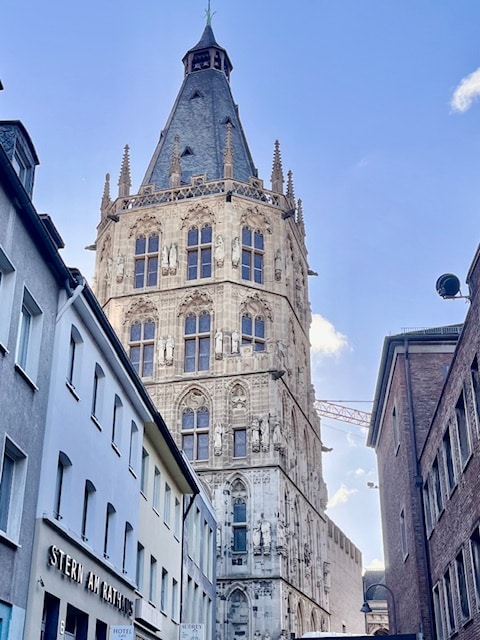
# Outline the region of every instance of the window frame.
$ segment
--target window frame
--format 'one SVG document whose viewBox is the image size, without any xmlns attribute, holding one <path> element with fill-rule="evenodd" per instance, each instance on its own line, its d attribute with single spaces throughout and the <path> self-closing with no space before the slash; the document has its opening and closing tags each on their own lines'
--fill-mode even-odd
<svg viewBox="0 0 480 640">
<path fill-rule="evenodd" d="M 39 364 L 43 321 L 43 313 L 41 308 L 26 286 L 24 286 L 20 309 L 15 356 L 15 367 L 23 373 L 34 385 L 37 377 Z"/>
<path fill-rule="evenodd" d="M 209 224 L 204 224 L 200 229 L 194 224 L 187 232 L 187 281 L 209 278 L 213 277 L 213 227 Z"/>
<path fill-rule="evenodd" d="M 14 300 L 16 271 L 14 266 L 0 244 L 0 351 L 5 354 L 8 353 L 8 345 Z"/>
<path fill-rule="evenodd" d="M 143 321 L 137 320 L 130 325 L 129 332 L 129 357 L 133 366 L 141 378 L 153 378 L 155 371 L 155 353 L 156 335 L 157 329 L 155 320 L 150 318 Z M 135 327 L 139 327 L 139 337 L 133 336 L 133 331 Z M 145 334 L 153 328 L 152 334 Z M 138 353 L 138 358 L 133 356 Z"/>
<path fill-rule="evenodd" d="M 182 413 L 181 422 L 181 426 L 182 448 L 185 454 L 190 461 L 207 461 L 210 456 L 210 412 L 207 406 L 203 405 L 195 410 L 189 407 L 185 408 Z M 192 447 L 184 447 L 187 440 L 191 439 Z M 191 424 L 187 423 L 187 416 L 193 416 Z M 202 455 L 206 451 L 206 456 Z"/>
<path fill-rule="evenodd" d="M 242 346 L 247 345 L 252 345 L 254 352 L 265 352 L 265 318 L 261 315 L 252 315 L 250 312 L 246 311 L 241 315 L 241 334 Z M 249 323 L 250 325 L 250 331 L 249 328 Z"/>
<path fill-rule="evenodd" d="M 264 284 L 264 266 L 265 244 L 265 237 L 263 232 L 258 229 L 253 229 L 248 226 L 243 226 L 241 233 L 241 276 L 242 280 L 253 282 L 256 284 Z"/>
<path fill-rule="evenodd" d="M 158 286 L 159 275 L 160 241 L 160 235 L 153 233 L 148 236 L 140 233 L 135 239 L 134 267 L 133 282 L 133 289 L 139 289 L 151 288 Z M 145 245 L 142 252 L 140 243 L 141 239 L 145 241 Z M 156 243 L 156 247 L 152 248 L 151 243 Z"/>
<path fill-rule="evenodd" d="M 28 466 L 28 456 L 14 441 L 7 436 L 5 436 L 1 453 L 0 482 L 0 537 L 5 537 L 18 545 L 20 536 Z M 12 463 L 8 485 L 5 488 L 4 481 L 5 461 L 7 457 Z M 2 496 L 4 503 L 2 508 Z M 5 501 L 8 502 L 5 509 Z M 4 491 L 8 492 L 8 495 Z"/>
<path fill-rule="evenodd" d="M 184 373 L 196 373 L 210 370 L 212 337 L 212 319 L 210 311 L 203 310 L 197 313 L 191 312 L 185 315 L 184 330 Z M 203 330 L 202 323 L 207 321 L 208 317 L 208 329 Z M 194 317 L 194 326 L 192 326 L 192 320 Z"/>
<path fill-rule="evenodd" d="M 455 420 L 457 436 L 459 458 L 462 470 L 464 470 L 472 456 L 472 441 L 467 406 L 465 388 L 463 387 L 455 405 Z"/>
</svg>

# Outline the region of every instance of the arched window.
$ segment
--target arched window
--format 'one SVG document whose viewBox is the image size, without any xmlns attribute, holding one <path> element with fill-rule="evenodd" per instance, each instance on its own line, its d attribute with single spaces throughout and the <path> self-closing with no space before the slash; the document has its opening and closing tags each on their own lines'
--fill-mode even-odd
<svg viewBox="0 0 480 640">
<path fill-rule="evenodd" d="M 242 315 L 241 323 L 242 325 L 242 344 L 252 344 L 255 351 L 264 351 L 265 347 L 265 324 L 262 316 L 257 316 L 253 318 L 248 312 Z"/>
<path fill-rule="evenodd" d="M 60 450 L 58 459 L 54 503 L 54 515 L 57 520 L 61 520 L 63 517 L 63 511 L 65 488 L 65 483 L 67 472 L 67 470 L 71 468 L 72 463 L 68 456 Z"/>
<path fill-rule="evenodd" d="M 135 249 L 134 288 L 139 288 L 156 286 L 158 281 L 159 242 L 159 235 L 152 235 L 147 238 L 144 235 L 136 237 Z"/>
<path fill-rule="evenodd" d="M 264 247 L 264 235 L 259 231 L 253 231 L 248 227 L 242 228 L 242 279 L 253 281 L 259 284 L 263 283 L 263 269 Z"/>
<path fill-rule="evenodd" d="M 187 237 L 187 279 L 192 280 L 203 278 L 211 277 L 212 273 L 212 226 L 206 225 L 201 228 L 200 233 L 197 227 L 193 227 L 189 229 Z"/>
<path fill-rule="evenodd" d="M 185 319 L 185 334 L 184 371 L 187 372 L 204 371 L 209 369 L 210 357 L 211 327 L 211 319 L 210 315 L 206 310 L 197 315 L 191 312 Z"/>
<path fill-rule="evenodd" d="M 143 323 L 136 322 L 130 326 L 129 347 L 129 351 L 130 359 L 134 367 L 141 377 L 153 377 L 154 351 L 155 329 L 155 324 L 152 320 L 148 320 Z"/>
<path fill-rule="evenodd" d="M 206 407 L 202 407 L 197 410 L 189 408 L 185 410 L 182 415 L 182 448 L 189 460 L 208 460 L 209 454 L 209 433 L 210 415 L 209 411 Z"/>
<path fill-rule="evenodd" d="M 249 617 L 250 607 L 245 593 L 239 589 L 235 589 L 228 598 L 227 617 L 229 624 L 229 628 L 232 634 L 230 637 L 235 638 L 249 638 Z"/>
<path fill-rule="evenodd" d="M 246 520 L 247 516 L 246 511 L 246 502 L 244 498 L 237 498 L 233 505 L 233 521 L 232 525 L 233 531 L 233 552 L 246 552 L 247 548 L 247 538 L 246 534 L 247 528 Z"/>
<path fill-rule="evenodd" d="M 81 534 L 82 540 L 87 541 L 89 536 L 87 534 L 90 527 L 89 525 L 91 512 L 92 508 L 92 504 L 93 496 L 96 490 L 95 486 L 90 480 L 86 480 L 84 490 L 84 499 L 82 513 Z"/>
</svg>

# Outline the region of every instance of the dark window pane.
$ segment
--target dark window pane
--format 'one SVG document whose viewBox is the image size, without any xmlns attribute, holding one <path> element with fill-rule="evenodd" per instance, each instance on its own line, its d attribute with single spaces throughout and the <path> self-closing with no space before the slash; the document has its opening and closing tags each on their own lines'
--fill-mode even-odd
<svg viewBox="0 0 480 640">
<path fill-rule="evenodd" d="M 157 282 L 158 264 L 158 257 L 149 257 L 148 260 L 148 267 L 147 286 L 156 286 Z"/>
<path fill-rule="evenodd" d="M 255 254 L 254 257 L 254 281 L 257 283 L 261 284 L 263 280 L 263 255 L 259 254 Z"/>
<path fill-rule="evenodd" d="M 197 415 L 197 427 L 200 428 L 208 428 L 209 426 L 209 412 L 207 408 L 203 407 L 198 410 Z"/>
<path fill-rule="evenodd" d="M 234 504 L 234 515 L 233 520 L 235 523 L 242 522 L 246 522 L 246 506 L 245 502 L 238 502 Z"/>
<path fill-rule="evenodd" d="M 212 241 L 212 228 L 209 226 L 207 226 L 202 228 L 201 233 L 201 243 L 204 244 L 211 243 Z"/>
<path fill-rule="evenodd" d="M 197 279 L 198 275 L 197 270 L 198 254 L 198 250 L 190 251 L 189 250 L 188 255 L 187 276 L 188 280 L 192 280 Z"/>
<path fill-rule="evenodd" d="M 194 428 L 194 412 L 191 410 L 187 410 L 183 413 L 182 418 L 182 429 L 189 430 Z"/>
<path fill-rule="evenodd" d="M 201 338 L 199 341 L 199 360 L 198 369 L 201 371 L 208 370 L 209 368 L 210 341 L 210 338 Z"/>
<path fill-rule="evenodd" d="M 210 248 L 206 249 L 201 249 L 201 277 L 203 278 L 211 276 L 211 249 Z"/>
<path fill-rule="evenodd" d="M 255 351 L 263 351 L 265 350 L 265 346 L 263 342 L 255 342 Z"/>
<path fill-rule="evenodd" d="M 135 346 L 130 348 L 130 359 L 133 365 L 137 372 L 139 372 L 140 358 L 140 347 Z"/>
<path fill-rule="evenodd" d="M 250 252 L 245 250 L 242 250 L 242 279 L 246 280 L 250 280 L 251 278 L 250 256 Z"/>
<path fill-rule="evenodd" d="M 199 322 L 199 333 L 206 333 L 210 331 L 210 314 L 205 312 L 200 313 Z"/>
<path fill-rule="evenodd" d="M 185 340 L 185 356 L 184 369 L 186 372 L 190 372 L 195 371 L 195 340 Z"/>
<path fill-rule="evenodd" d="M 246 457 L 246 430 L 242 429 L 234 430 L 234 457 Z"/>
<path fill-rule="evenodd" d="M 145 254 L 146 244 L 146 238 L 141 236 L 136 239 L 135 249 L 135 253 L 136 255 L 140 255 Z"/>
<path fill-rule="evenodd" d="M 187 244 L 189 246 L 193 246 L 198 245 L 198 229 L 194 227 L 188 231 Z"/>
<path fill-rule="evenodd" d="M 246 314 L 242 316 L 242 334 L 244 334 L 250 336 L 252 335 L 252 319 L 250 315 Z"/>
<path fill-rule="evenodd" d="M 146 377 L 151 377 L 153 374 L 153 367 L 154 345 L 147 345 L 144 347 L 143 356 L 144 360 L 143 361 L 143 371 L 142 375 Z"/>
<path fill-rule="evenodd" d="M 246 246 L 252 246 L 252 233 L 250 229 L 246 227 L 242 229 L 242 244 Z"/>
<path fill-rule="evenodd" d="M 265 337 L 264 330 L 264 322 L 262 318 L 261 317 L 257 317 L 256 319 L 255 317 L 255 337 L 263 339 Z"/>
<path fill-rule="evenodd" d="M 159 237 L 156 235 L 152 236 L 150 236 L 148 243 L 148 252 L 150 253 L 154 253 L 158 252 L 159 244 Z"/>
<path fill-rule="evenodd" d="M 189 460 L 193 460 L 193 454 L 194 436 L 192 435 L 183 435 L 182 440 L 182 448 L 186 455 Z"/>
<path fill-rule="evenodd" d="M 257 249 L 263 250 L 264 248 L 264 241 L 263 234 L 259 232 L 255 232 L 254 237 L 254 247 Z"/>
<path fill-rule="evenodd" d="M 234 547 L 233 551 L 240 552 L 246 551 L 246 527 L 234 527 Z"/>
<path fill-rule="evenodd" d="M 144 281 L 145 263 L 144 259 L 134 261 L 135 265 L 134 288 L 140 288 L 144 286 Z"/>
<path fill-rule="evenodd" d="M 192 314 L 186 317 L 185 324 L 185 334 L 189 335 L 192 334 L 196 333 L 196 316 Z"/>
<path fill-rule="evenodd" d="M 145 340 L 149 340 L 154 339 L 155 333 L 155 323 L 151 322 L 146 322 L 144 325 L 144 338 Z"/>
<path fill-rule="evenodd" d="M 140 341 L 141 337 L 141 324 L 139 323 L 135 323 L 131 326 L 130 335 L 130 341 Z"/>
<path fill-rule="evenodd" d="M 198 434 L 197 439 L 197 460 L 208 460 L 208 441 L 209 437 L 207 432 L 206 434 Z"/>
</svg>

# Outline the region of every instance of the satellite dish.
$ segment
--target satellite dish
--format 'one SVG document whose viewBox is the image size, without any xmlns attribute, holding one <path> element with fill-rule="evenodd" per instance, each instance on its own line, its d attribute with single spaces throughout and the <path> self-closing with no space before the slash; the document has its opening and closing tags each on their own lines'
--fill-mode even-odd
<svg viewBox="0 0 480 640">
<path fill-rule="evenodd" d="M 454 298 L 460 291 L 460 282 L 457 276 L 453 274 L 448 273 L 442 275 L 437 279 L 436 286 L 437 293 L 443 298 Z"/>
</svg>

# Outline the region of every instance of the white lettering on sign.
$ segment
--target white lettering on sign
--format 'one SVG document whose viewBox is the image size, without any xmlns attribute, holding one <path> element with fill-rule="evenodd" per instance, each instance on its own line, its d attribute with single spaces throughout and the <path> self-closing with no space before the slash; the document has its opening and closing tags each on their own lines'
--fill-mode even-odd
<svg viewBox="0 0 480 640">
<path fill-rule="evenodd" d="M 131 640 L 134 636 L 134 626 L 126 626 L 114 625 L 110 627 L 110 633 L 109 640 Z"/>
</svg>

